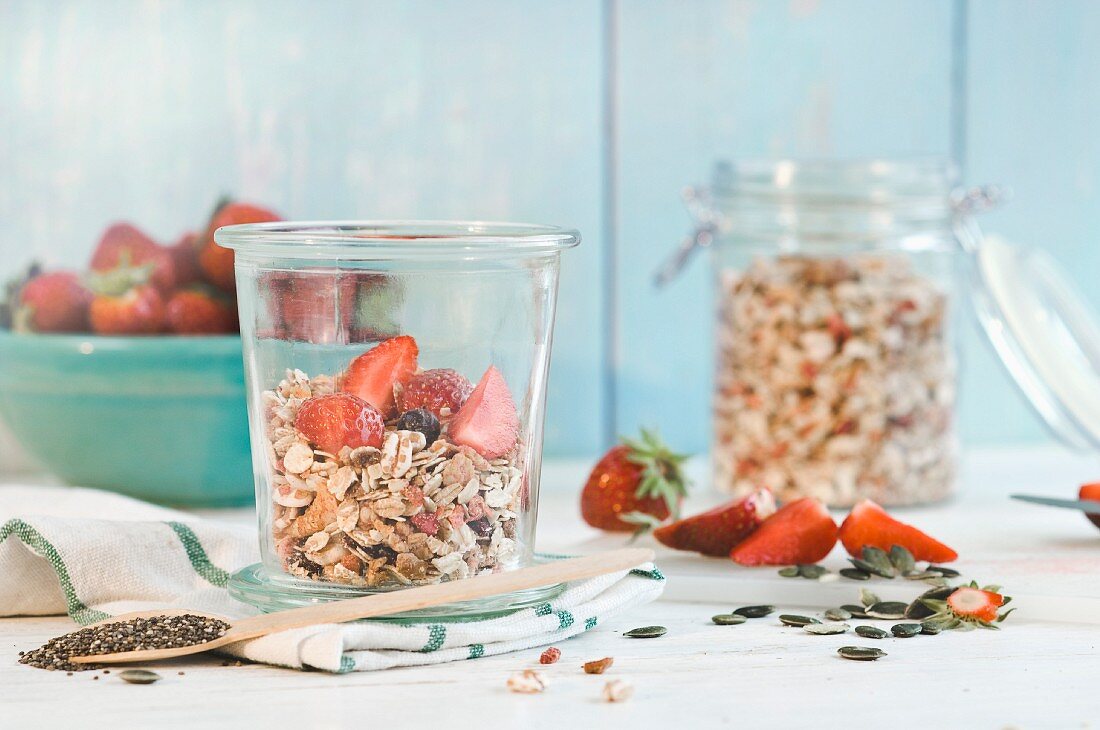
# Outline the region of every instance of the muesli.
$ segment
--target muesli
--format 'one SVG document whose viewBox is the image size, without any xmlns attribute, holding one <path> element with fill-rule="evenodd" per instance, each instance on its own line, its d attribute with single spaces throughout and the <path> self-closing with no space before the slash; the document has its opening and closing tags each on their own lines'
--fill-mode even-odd
<svg viewBox="0 0 1100 730">
<path fill-rule="evenodd" d="M 795 256 L 756 259 L 746 270 L 723 272 L 718 320 L 714 461 L 716 485 L 725 490 L 743 494 L 766 485 L 782 501 L 810 495 L 834 506 L 847 506 L 867 497 L 887 506 L 932 501 L 948 495 L 954 478 L 954 438 L 952 416 L 955 397 L 955 365 L 948 336 L 947 297 L 933 282 L 917 273 L 905 256 L 870 255 L 846 258 Z"/>
<path fill-rule="evenodd" d="M 528 491 L 515 411 L 499 373 L 491 367 L 476 389 L 454 371 L 420 371 L 392 385 L 395 403 L 378 410 L 393 416 L 378 422 L 378 445 L 349 445 L 375 426 L 352 409 L 353 419 L 334 428 L 331 413 L 343 413 L 340 399 L 353 397 L 339 389 L 333 377 L 290 370 L 276 388 L 263 393 L 272 504 L 271 533 L 276 553 L 286 571 L 296 577 L 370 587 L 433 583 L 508 568 L 521 557 L 518 523 L 528 507 Z M 493 425 L 489 440 L 474 439 L 475 426 L 468 426 L 456 437 L 457 414 L 462 406 L 489 412 L 507 423 Z M 355 363 L 341 378 L 343 389 L 354 375 Z M 324 443 L 335 434 L 338 449 Z M 342 438 L 346 427 L 354 438 Z M 424 407 L 400 409 L 401 404 Z"/>
</svg>

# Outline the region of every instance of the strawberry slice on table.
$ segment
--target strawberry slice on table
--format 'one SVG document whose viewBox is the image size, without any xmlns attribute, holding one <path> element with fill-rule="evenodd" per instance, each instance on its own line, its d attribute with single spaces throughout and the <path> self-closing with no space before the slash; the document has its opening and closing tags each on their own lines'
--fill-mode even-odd
<svg viewBox="0 0 1100 730">
<path fill-rule="evenodd" d="M 63 333 L 86 332 L 89 327 L 89 309 L 93 294 L 86 288 L 78 275 L 71 272 L 52 272 L 38 275 L 23 284 L 20 290 L 14 317 L 14 328 L 19 331 Z"/>
<path fill-rule="evenodd" d="M 1084 500 L 1100 501 L 1100 482 L 1082 484 L 1079 490 L 1079 499 Z M 1086 516 L 1095 526 L 1100 527 L 1100 515 L 1096 514 L 1090 514 L 1086 513 Z"/>
<path fill-rule="evenodd" d="M 773 494 L 766 488 L 761 488 L 742 498 L 700 514 L 659 527 L 653 531 L 654 537 L 663 544 L 674 549 L 694 551 L 710 556 L 727 557 L 733 548 L 755 530 L 759 525 L 777 511 Z"/>
<path fill-rule="evenodd" d="M 448 430 L 451 441 L 456 444 L 469 446 L 487 459 L 499 458 L 510 452 L 518 441 L 519 423 L 517 409 L 503 375 L 495 366 L 490 366 L 486 371 L 461 408 L 449 423 Z"/>
<path fill-rule="evenodd" d="M 1005 599 L 1001 594 L 988 590 L 984 590 L 974 587 L 960 587 L 952 593 L 946 600 L 947 605 L 956 616 L 963 618 L 972 618 L 980 621 L 991 622 L 996 621 L 998 617 L 998 609 L 1005 603 Z"/>
<path fill-rule="evenodd" d="M 387 418 L 397 414 L 394 391 L 395 385 L 407 383 L 417 370 L 418 347 L 414 337 L 402 335 L 384 341 L 357 357 L 349 366 L 343 376 L 341 389 L 357 396 L 376 408 Z"/>
<path fill-rule="evenodd" d="M 622 439 L 622 443 L 612 448 L 597 462 L 584 485 L 581 496 L 581 515 L 589 525 L 603 530 L 640 533 L 671 517 L 678 519 L 680 505 L 687 490 L 688 482 L 683 473 L 682 466 L 689 456 L 674 453 L 660 441 L 656 434 L 643 430 L 640 440 Z"/>
<path fill-rule="evenodd" d="M 402 389 L 397 398 L 398 409 L 402 412 L 423 408 L 440 417 L 443 408 L 448 408 L 452 414 L 457 412 L 464 404 L 475 387 L 466 377 L 452 369 L 432 369 L 414 375 Z"/>
<path fill-rule="evenodd" d="M 827 556 L 837 542 L 837 527 L 825 506 L 815 498 L 805 497 L 785 505 L 762 523 L 758 528 L 729 552 L 732 561 L 744 566 L 785 565 L 804 563 L 816 563 Z"/>
<path fill-rule="evenodd" d="M 345 446 L 353 449 L 363 446 L 382 447 L 385 426 L 382 414 L 369 403 L 349 393 L 336 393 L 312 398 L 302 403 L 295 420 L 295 426 L 314 446 L 322 451 L 335 455 Z"/>
<path fill-rule="evenodd" d="M 877 547 L 888 552 L 894 544 L 908 549 L 916 559 L 936 563 L 949 562 L 959 558 L 956 551 L 916 528 L 893 518 L 881 507 L 872 501 L 864 500 L 853 508 L 840 527 L 840 539 L 848 553 L 854 557 L 860 557 L 865 546 Z"/>
</svg>

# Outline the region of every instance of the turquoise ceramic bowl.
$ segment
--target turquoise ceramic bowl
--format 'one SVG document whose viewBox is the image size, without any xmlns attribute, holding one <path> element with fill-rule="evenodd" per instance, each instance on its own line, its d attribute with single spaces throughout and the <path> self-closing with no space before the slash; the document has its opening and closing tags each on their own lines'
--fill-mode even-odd
<svg viewBox="0 0 1100 730">
<path fill-rule="evenodd" d="M 26 335 L 0 332 L 0 414 L 14 435 L 39 463 L 70 484 L 107 489 L 163 504 L 198 507 L 243 505 L 254 499 L 241 343 L 240 337 L 103 337 L 87 335 Z"/>
</svg>

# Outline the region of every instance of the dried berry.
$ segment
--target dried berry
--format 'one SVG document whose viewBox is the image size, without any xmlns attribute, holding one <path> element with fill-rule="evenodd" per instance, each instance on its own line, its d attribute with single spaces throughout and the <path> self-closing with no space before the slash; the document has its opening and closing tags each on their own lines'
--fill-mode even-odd
<svg viewBox="0 0 1100 730">
<path fill-rule="evenodd" d="M 614 663 L 614 659 L 611 657 L 604 657 L 604 658 L 587 662 L 583 664 L 583 669 L 586 674 L 601 674 Z"/>
<path fill-rule="evenodd" d="M 415 431 L 423 434 L 428 445 L 435 442 L 440 433 L 440 423 L 437 417 L 430 410 L 423 408 L 417 408 L 403 413 L 398 420 L 397 425 L 398 430 Z"/>
<path fill-rule="evenodd" d="M 539 660 L 540 664 L 548 665 L 556 663 L 559 659 L 561 655 L 560 649 L 553 647 L 549 647 L 541 654 Z"/>
</svg>

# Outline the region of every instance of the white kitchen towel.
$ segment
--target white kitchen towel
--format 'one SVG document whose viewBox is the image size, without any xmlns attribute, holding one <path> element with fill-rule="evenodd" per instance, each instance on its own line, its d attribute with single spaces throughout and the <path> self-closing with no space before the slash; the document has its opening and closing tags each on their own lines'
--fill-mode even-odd
<svg viewBox="0 0 1100 730">
<path fill-rule="evenodd" d="M 236 618 L 256 613 L 254 609 L 231 598 L 225 588 L 231 573 L 258 560 L 256 532 L 252 527 L 201 518 L 97 490 L 38 486 L 0 486 L 0 616 L 68 614 L 81 626 L 130 611 L 163 608 L 196 610 Z M 226 653 L 262 663 L 343 672 L 438 663 L 498 654 L 556 642 L 594 628 L 597 624 L 629 608 L 654 600 L 663 590 L 665 578 L 652 563 L 630 570 L 574 583 L 552 601 L 499 618 L 461 622 L 402 624 L 379 622 L 311 626 L 229 646 Z"/>
</svg>

